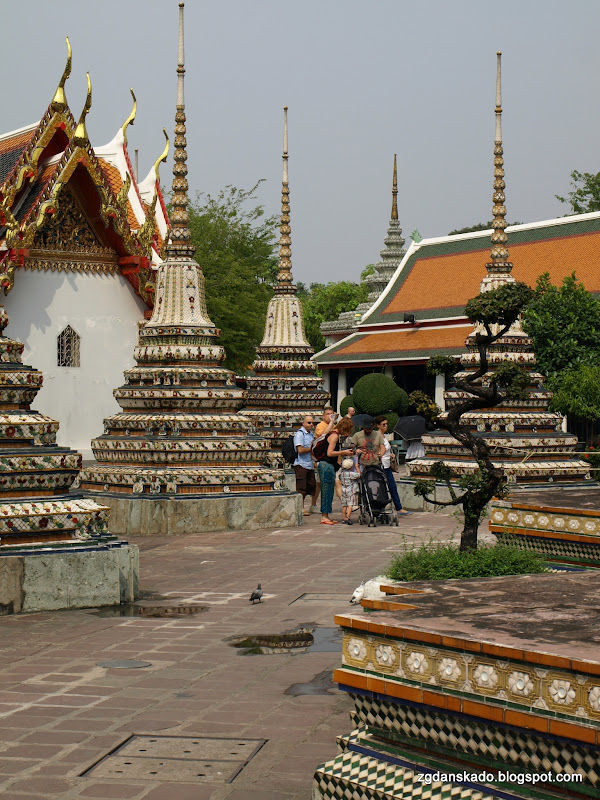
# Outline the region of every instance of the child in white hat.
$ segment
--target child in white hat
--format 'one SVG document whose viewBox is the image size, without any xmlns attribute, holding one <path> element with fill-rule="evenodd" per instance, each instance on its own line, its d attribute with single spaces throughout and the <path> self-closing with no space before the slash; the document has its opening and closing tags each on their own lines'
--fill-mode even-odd
<svg viewBox="0 0 600 800">
<path fill-rule="evenodd" d="M 353 507 L 358 505 L 358 495 L 360 475 L 353 459 L 351 458 L 345 458 L 342 462 L 338 477 L 341 483 L 342 489 L 342 523 L 352 525 L 351 515 Z"/>
</svg>

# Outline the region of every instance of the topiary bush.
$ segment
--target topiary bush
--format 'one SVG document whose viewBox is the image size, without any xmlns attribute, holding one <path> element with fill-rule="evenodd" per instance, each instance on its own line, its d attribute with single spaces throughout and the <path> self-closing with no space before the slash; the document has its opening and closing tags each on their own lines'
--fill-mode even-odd
<svg viewBox="0 0 600 800">
<path fill-rule="evenodd" d="M 382 373 L 371 373 L 359 379 L 353 389 L 352 399 L 357 412 L 365 413 L 375 416 L 389 412 L 393 412 L 401 415 L 405 414 L 409 404 L 408 396 L 404 390 L 397 386 L 393 380 Z"/>
<path fill-rule="evenodd" d="M 348 395 L 343 398 L 340 404 L 340 412 L 341 416 L 346 416 L 349 407 L 354 407 L 358 414 L 358 409 L 357 409 L 352 395 Z"/>
<path fill-rule="evenodd" d="M 500 545 L 462 551 L 450 544 L 438 544 L 433 547 L 423 544 L 416 550 L 407 549 L 394 555 L 390 564 L 384 574 L 389 578 L 399 581 L 412 581 L 439 580 L 539 573 L 548 572 L 542 556 L 533 552 L 506 545 Z"/>
</svg>

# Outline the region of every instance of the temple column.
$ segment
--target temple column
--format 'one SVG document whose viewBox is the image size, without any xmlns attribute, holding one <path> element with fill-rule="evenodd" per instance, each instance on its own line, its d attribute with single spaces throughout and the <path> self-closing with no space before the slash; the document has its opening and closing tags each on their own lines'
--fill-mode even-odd
<svg viewBox="0 0 600 800">
<path fill-rule="evenodd" d="M 393 366 L 390 365 L 386 365 L 384 369 L 384 374 L 388 377 L 393 380 Z"/>
<path fill-rule="evenodd" d="M 446 410 L 445 407 L 444 390 L 445 392 L 445 376 L 442 374 L 435 375 L 434 402 L 444 411 Z"/>
<path fill-rule="evenodd" d="M 348 394 L 347 379 L 347 372 L 346 368 L 340 368 L 338 374 L 338 384 L 337 395 L 334 402 L 332 404 L 337 412 L 339 411 L 339 407 L 342 399 Z M 333 396 L 332 399 L 333 402 Z"/>
<path fill-rule="evenodd" d="M 330 369 L 322 369 L 323 390 L 327 393 L 331 393 L 330 378 Z"/>
</svg>

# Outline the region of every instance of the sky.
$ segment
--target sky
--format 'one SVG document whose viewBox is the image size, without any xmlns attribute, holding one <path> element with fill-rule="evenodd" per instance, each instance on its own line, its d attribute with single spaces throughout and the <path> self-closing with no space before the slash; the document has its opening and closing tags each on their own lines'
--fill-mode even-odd
<svg viewBox="0 0 600 800">
<path fill-rule="evenodd" d="M 600 94 L 600 4 L 595 0 L 503 0 L 252 0 L 186 0 L 185 17 L 187 143 L 190 191 L 214 194 L 228 184 L 247 189 L 264 178 L 256 194 L 267 213 L 280 213 L 283 105 L 288 107 L 293 278 L 304 283 L 359 279 L 363 267 L 378 260 L 390 216 L 393 155 L 398 154 L 399 216 L 407 246 L 414 228 L 425 238 L 491 219 L 496 53 L 502 50 L 503 130 L 508 221 L 530 222 L 561 216 L 569 210 L 554 198 L 568 193 L 571 171 L 600 172 L 599 138 Z M 41 118 L 53 96 L 66 60 L 65 34 L 69 36 L 73 53 L 72 74 L 66 85 L 67 99 L 76 119 L 85 99 L 86 71 L 90 71 L 94 101 L 86 122 L 92 145 L 108 143 L 131 110 L 130 86 L 139 101 L 136 122 L 128 131 L 129 150 L 139 149 L 140 179 L 145 176 L 164 146 L 163 126 L 173 140 L 176 87 L 178 0 L 32 0 L 22 3 L 3 1 L 2 132 L 17 129 Z M 162 186 L 170 190 L 172 158 L 160 168 Z"/>
</svg>

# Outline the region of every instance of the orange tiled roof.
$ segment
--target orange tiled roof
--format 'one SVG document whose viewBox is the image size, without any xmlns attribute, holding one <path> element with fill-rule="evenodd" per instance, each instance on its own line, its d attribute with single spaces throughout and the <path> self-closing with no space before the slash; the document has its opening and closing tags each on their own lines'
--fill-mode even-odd
<svg viewBox="0 0 600 800">
<path fill-rule="evenodd" d="M 0 140 L 0 183 L 3 183 L 12 171 L 20 156 L 23 151 L 32 139 L 34 134 L 37 129 L 37 125 L 31 128 Z"/>
<path fill-rule="evenodd" d="M 490 243 L 487 237 L 478 236 L 471 239 L 455 240 L 453 236 L 439 241 L 425 242 L 408 257 L 390 292 L 366 320 L 365 325 L 401 320 L 404 312 L 417 313 L 422 320 L 456 316 L 461 316 L 468 300 L 479 293 L 481 280 L 485 275 L 485 265 L 489 260 Z M 553 283 L 560 284 L 564 277 L 575 271 L 579 279 L 591 293 L 600 293 L 600 216 L 590 219 L 588 214 L 581 217 L 570 217 L 560 224 L 541 223 L 537 226 L 508 233 L 508 245 L 514 278 L 535 286 L 539 274 L 548 271 Z"/>
<path fill-rule="evenodd" d="M 329 351 L 316 357 L 318 364 L 328 364 L 349 361 L 355 362 L 384 360 L 423 359 L 427 358 L 435 352 L 446 355 L 457 355 L 466 351 L 465 340 L 473 327 L 471 322 L 457 326 L 425 327 L 413 327 L 404 329 L 370 333 L 358 333 L 335 346 Z"/>
</svg>

